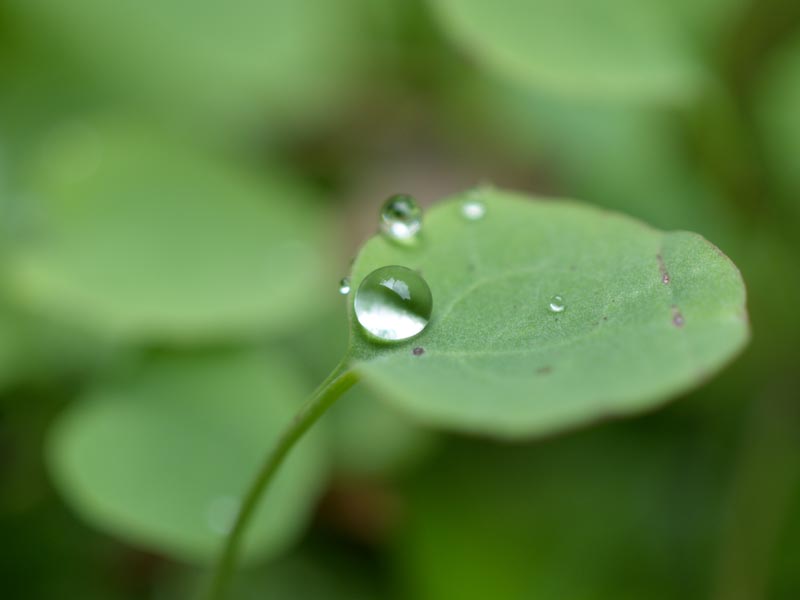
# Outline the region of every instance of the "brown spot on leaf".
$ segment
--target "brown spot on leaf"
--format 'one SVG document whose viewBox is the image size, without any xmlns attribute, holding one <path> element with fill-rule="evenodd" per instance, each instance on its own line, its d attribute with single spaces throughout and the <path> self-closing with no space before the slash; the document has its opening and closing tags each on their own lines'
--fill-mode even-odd
<svg viewBox="0 0 800 600">
<path fill-rule="evenodd" d="M 672 318 L 672 322 L 675 327 L 681 327 L 684 325 L 685 321 L 684 317 L 680 311 L 677 306 L 673 305 L 672 308 L 673 314 Z"/>
<path fill-rule="evenodd" d="M 537 369 L 536 373 L 541 375 L 545 375 L 550 374 L 553 370 L 551 366 L 544 366 Z"/>
<path fill-rule="evenodd" d="M 669 284 L 671 280 L 669 272 L 668 272 L 662 255 L 659 252 L 656 256 L 658 263 L 662 283 Z"/>
<path fill-rule="evenodd" d="M 420 347 L 416 347 L 412 350 L 412 354 L 415 356 L 421 356 L 425 352 L 424 348 Z"/>
</svg>

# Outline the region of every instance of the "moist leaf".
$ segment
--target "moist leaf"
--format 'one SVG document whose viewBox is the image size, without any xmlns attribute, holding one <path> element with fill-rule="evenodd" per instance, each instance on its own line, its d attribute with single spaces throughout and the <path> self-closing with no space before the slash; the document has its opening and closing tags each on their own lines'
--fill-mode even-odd
<svg viewBox="0 0 800 600">
<path fill-rule="evenodd" d="M 459 210 L 467 196 L 457 196 L 434 207 L 427 216 L 419 245 L 401 247 L 379 236 L 367 241 L 353 267 L 354 288 L 375 268 L 393 263 L 420 270 L 433 291 L 434 307 L 430 325 L 412 341 L 389 346 L 375 344 L 366 337 L 351 312 L 350 357 L 363 379 L 389 402 L 421 420 L 441 427 L 508 437 L 542 435 L 611 415 L 624 415 L 649 409 L 703 382 L 727 362 L 745 345 L 749 334 L 743 281 L 737 268 L 717 248 L 695 233 L 658 231 L 633 219 L 573 202 L 536 200 L 507 191 L 487 190 L 481 194 L 488 211 L 480 221 L 467 221 Z M 554 294 L 564 296 L 566 311 L 555 314 L 547 307 Z M 413 348 L 422 347 L 425 353 L 414 355 Z"/>
</svg>

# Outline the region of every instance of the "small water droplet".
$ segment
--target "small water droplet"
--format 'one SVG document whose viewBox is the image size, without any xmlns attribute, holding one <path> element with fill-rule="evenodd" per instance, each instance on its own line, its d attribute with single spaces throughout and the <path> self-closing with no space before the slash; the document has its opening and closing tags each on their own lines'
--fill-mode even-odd
<svg viewBox="0 0 800 600">
<path fill-rule="evenodd" d="M 354 307 L 357 319 L 361 326 L 373 336 L 382 340 L 393 341 L 408 339 L 418 334 L 427 326 L 432 312 L 433 302 L 429 286 L 419 273 L 402 266 L 385 266 L 374 271 L 362 281 L 355 296 Z"/>
<path fill-rule="evenodd" d="M 399 241 L 409 241 L 413 239 L 422 227 L 422 210 L 412 196 L 404 194 L 398 194 L 390 197 L 383 205 L 380 215 L 380 226 L 383 233 L 391 239 Z"/>
<path fill-rule="evenodd" d="M 208 504 L 206 510 L 206 523 L 209 529 L 215 533 L 223 536 L 228 534 L 232 528 L 239 510 L 240 502 L 235 496 L 227 495 L 223 495 L 213 498 Z"/>
<path fill-rule="evenodd" d="M 345 277 L 340 280 L 339 285 L 339 293 L 342 295 L 348 295 L 351 289 L 350 279 L 347 277 Z"/>
<path fill-rule="evenodd" d="M 486 213 L 486 206 L 484 202 L 474 197 L 463 202 L 461 209 L 462 214 L 467 220 L 474 221 L 482 219 Z"/>
<path fill-rule="evenodd" d="M 549 307 L 550 311 L 556 313 L 560 313 L 565 310 L 566 306 L 564 299 L 561 295 L 554 295 L 551 299 L 549 303 Z"/>
</svg>

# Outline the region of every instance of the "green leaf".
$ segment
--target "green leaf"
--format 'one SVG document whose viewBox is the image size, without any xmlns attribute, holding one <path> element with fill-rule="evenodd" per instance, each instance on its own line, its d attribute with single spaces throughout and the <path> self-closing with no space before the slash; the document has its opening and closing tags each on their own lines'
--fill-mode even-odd
<svg viewBox="0 0 800 600">
<path fill-rule="evenodd" d="M 703 382 L 733 357 L 749 339 L 744 286 L 738 270 L 716 247 L 692 232 L 663 233 L 629 218 L 567 201 L 535 201 L 511 192 L 482 190 L 487 211 L 483 220 L 469 221 L 461 215 L 461 201 L 476 194 L 452 198 L 429 211 L 419 244 L 404 247 L 377 236 L 365 244 L 353 267 L 354 290 L 368 273 L 382 265 L 399 264 L 422 271 L 434 295 L 434 312 L 428 327 L 414 340 L 390 346 L 369 340 L 352 315 L 350 356 L 356 371 L 388 401 L 419 419 L 443 427 L 511 437 L 539 435 L 610 416 L 630 414 L 649 409 Z M 553 314 L 548 305 L 554 295 L 564 296 L 565 312 Z M 420 355 L 411 352 L 416 346 L 425 350 Z"/>
<path fill-rule="evenodd" d="M 662 415 L 645 423 L 608 425 L 530 445 L 501 445 L 473 442 L 453 445 L 411 483 L 407 501 L 409 517 L 394 544 L 396 568 L 406 574 L 407 597 L 511 600 L 519 598 L 605 600 L 700 598 L 716 560 L 716 534 L 727 465 L 708 438 L 713 432 L 682 419 L 671 425 Z"/>
<path fill-rule="evenodd" d="M 687 154 L 681 120 L 675 112 L 653 107 L 636 107 L 583 103 L 554 98 L 499 79 L 472 72 L 464 74 L 449 91 L 449 102 L 460 119 L 457 124 L 461 130 L 481 123 L 486 135 L 498 141 L 525 170 L 536 164 L 555 179 L 562 193 L 641 218 L 659 227 L 687 226 L 717 235 L 730 229 L 730 211 Z"/>
<path fill-rule="evenodd" d="M 19 245 L 10 261 L 11 282 L 23 299 L 44 312 L 85 322 L 103 332 L 132 338 L 187 339 L 252 335 L 290 327 L 317 309 L 326 265 L 325 213 L 316 204 L 320 195 L 302 181 L 274 169 L 260 177 L 215 157 L 201 155 L 178 143 L 141 130 L 133 123 L 76 123 L 50 137 L 31 176 L 27 192 L 37 202 L 35 232 Z"/>
<path fill-rule="evenodd" d="M 0 389 L 9 381 L 13 379 L 19 369 L 18 335 L 16 323 L 6 311 L 0 309 Z"/>
<path fill-rule="evenodd" d="M 796 37 L 778 51 L 768 64 L 763 76 L 762 87 L 757 98 L 757 112 L 763 132 L 763 137 L 770 166 L 782 188 L 784 200 L 788 209 L 796 216 L 800 215 L 800 115 L 797 109 L 800 104 L 800 37 Z"/>
<path fill-rule="evenodd" d="M 292 551 L 262 566 L 240 571 L 228 597 L 237 600 L 325 600 L 374 600 L 381 597 L 379 581 L 383 572 L 362 556 L 346 547 L 322 543 L 312 535 L 310 540 Z M 208 572 L 201 569 L 170 570 L 158 585 L 158 598 L 200 598 L 207 592 Z"/>
<path fill-rule="evenodd" d="M 705 73 L 692 39 L 692 29 L 685 21 L 685 15 L 667 3 L 657 0 L 505 0 L 489 3 L 478 0 L 431 0 L 446 33 L 488 68 L 513 80 L 536 89 L 549 90 L 570 96 L 635 101 L 681 103 L 691 99 L 703 84 Z"/>
<path fill-rule="evenodd" d="M 124 352 L 121 348 L 90 335 L 79 328 L 71 327 L 64 323 L 35 316 L 10 303 L 0 293 L 0 390 L 6 385 L 18 382 L 97 370 L 120 358 Z"/>
<path fill-rule="evenodd" d="M 162 358 L 117 381 L 91 389 L 61 416 L 50 435 L 48 458 L 56 484 L 67 500 L 91 523 L 133 543 L 158 550 L 183 560 L 202 562 L 215 558 L 234 510 L 268 448 L 291 419 L 305 390 L 292 369 L 275 355 L 238 354 Z M 244 549 L 249 558 L 278 554 L 301 533 L 321 484 L 323 473 L 319 441 L 314 436 L 303 441 L 283 466 L 252 523 Z"/>
<path fill-rule="evenodd" d="M 165 117 L 165 123 L 185 122 L 200 130 L 212 129 L 226 135 L 232 127 L 240 129 L 267 121 L 273 130 L 286 126 L 286 121 L 305 126 L 316 117 L 327 117 L 344 104 L 358 80 L 366 52 L 362 52 L 367 35 L 361 0 L 297 0 L 290 2 L 231 2 L 167 0 L 154 4 L 123 0 L 112 5 L 102 0 L 77 0 L 68 7 L 57 0 L 12 0 L 7 8 L 15 26 L 57 57 L 63 54 L 96 79 L 105 88 L 116 92 L 122 105 L 147 106 Z"/>
<path fill-rule="evenodd" d="M 346 396 L 332 407 L 326 421 L 330 437 L 331 449 L 335 466 L 349 474 L 376 476 L 396 473 L 417 464 L 430 454 L 437 441 L 432 431 L 420 426 L 405 414 L 394 410 L 373 393 L 360 386 L 347 392 Z"/>
</svg>

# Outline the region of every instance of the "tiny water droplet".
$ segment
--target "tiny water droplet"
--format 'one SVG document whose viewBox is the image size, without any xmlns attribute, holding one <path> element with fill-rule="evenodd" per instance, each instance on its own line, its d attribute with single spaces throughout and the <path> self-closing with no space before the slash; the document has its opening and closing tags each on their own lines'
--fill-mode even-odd
<svg viewBox="0 0 800 600">
<path fill-rule="evenodd" d="M 561 295 L 554 295 L 551 299 L 549 303 L 549 308 L 551 312 L 555 313 L 559 313 L 565 311 L 566 305 L 564 299 Z"/>
<path fill-rule="evenodd" d="M 402 266 L 385 266 L 374 271 L 363 280 L 356 293 L 354 307 L 357 320 L 364 329 L 373 336 L 382 340 L 395 341 L 407 339 L 418 334 L 427 326 L 432 312 L 433 302 L 429 286 L 419 273 Z"/>
<path fill-rule="evenodd" d="M 471 198 L 463 202 L 461 209 L 462 215 L 468 220 L 475 221 L 482 219 L 486 213 L 486 206 L 483 201 L 475 198 Z"/>
<path fill-rule="evenodd" d="M 350 279 L 347 277 L 345 277 L 340 280 L 339 285 L 339 293 L 342 295 L 348 295 L 351 289 Z"/>
<path fill-rule="evenodd" d="M 235 496 L 227 495 L 223 495 L 213 498 L 208 504 L 206 510 L 206 522 L 209 529 L 213 532 L 219 535 L 227 535 L 232 528 L 239 510 L 240 502 Z"/>
<path fill-rule="evenodd" d="M 491 185 L 484 181 L 471 189 L 466 194 L 466 198 L 461 205 L 462 216 L 468 220 L 473 221 L 482 219 L 486 213 L 486 205 L 484 201 L 486 193 L 491 189 Z"/>
<path fill-rule="evenodd" d="M 422 210 L 412 196 L 405 194 L 396 194 L 386 200 L 381 210 L 380 217 L 380 226 L 383 233 L 391 239 L 399 241 L 411 241 L 422 227 Z"/>
</svg>

